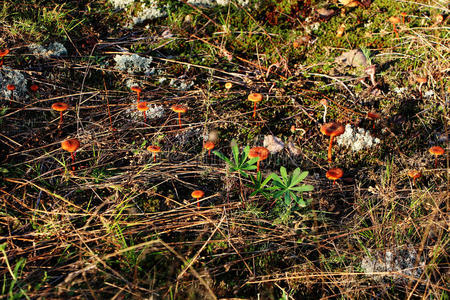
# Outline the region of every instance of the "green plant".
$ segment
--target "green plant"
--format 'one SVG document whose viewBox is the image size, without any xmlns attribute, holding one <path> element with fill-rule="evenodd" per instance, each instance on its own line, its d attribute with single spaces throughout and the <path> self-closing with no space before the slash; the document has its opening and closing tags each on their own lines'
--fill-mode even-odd
<svg viewBox="0 0 450 300">
<path fill-rule="evenodd" d="M 255 163 L 259 160 L 256 156 L 256 158 L 248 159 L 248 154 L 250 149 L 249 145 L 245 147 L 241 155 L 239 153 L 239 148 L 237 143 L 233 138 L 232 145 L 232 159 L 228 158 L 219 151 L 213 151 L 214 154 L 226 162 L 231 172 L 237 172 L 241 175 L 247 178 L 249 175 L 244 171 L 250 171 L 256 169 Z"/>
<path fill-rule="evenodd" d="M 268 176 L 273 180 L 272 182 L 275 192 L 272 193 L 272 197 L 276 199 L 272 204 L 279 200 L 284 199 L 284 205 L 288 207 L 292 207 L 293 203 L 305 208 L 306 204 L 301 193 L 313 190 L 315 188 L 311 185 L 300 185 L 300 182 L 308 176 L 308 171 L 301 172 L 300 168 L 296 168 L 289 176 L 287 173 L 286 168 L 282 166 L 280 169 L 281 179 L 277 174 L 273 173 Z M 300 192 L 300 196 L 296 194 Z"/>
</svg>

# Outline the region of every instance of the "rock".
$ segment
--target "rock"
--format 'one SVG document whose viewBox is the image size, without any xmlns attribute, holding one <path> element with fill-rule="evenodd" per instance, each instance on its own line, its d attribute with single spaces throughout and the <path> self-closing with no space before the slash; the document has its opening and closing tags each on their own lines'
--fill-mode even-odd
<svg viewBox="0 0 450 300">
<path fill-rule="evenodd" d="M 264 137 L 264 141 L 263 145 L 269 150 L 271 154 L 277 153 L 283 150 L 284 146 L 284 143 L 278 138 L 272 135 L 267 135 Z"/>
<path fill-rule="evenodd" d="M 345 67 L 347 66 L 358 67 L 368 67 L 368 63 L 367 59 L 361 49 L 354 49 L 344 53 L 340 56 L 335 59 L 335 62 Z"/>
</svg>

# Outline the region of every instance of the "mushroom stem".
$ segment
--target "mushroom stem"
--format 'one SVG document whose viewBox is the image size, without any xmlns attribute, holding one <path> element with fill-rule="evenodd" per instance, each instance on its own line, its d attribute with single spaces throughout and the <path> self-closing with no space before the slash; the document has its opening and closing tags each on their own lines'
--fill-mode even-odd
<svg viewBox="0 0 450 300">
<path fill-rule="evenodd" d="M 396 26 L 396 24 L 393 24 L 393 30 L 396 35 L 397 38 L 399 38 L 399 36 Z"/>
<path fill-rule="evenodd" d="M 331 163 L 332 159 L 332 144 L 334 136 L 330 136 L 330 139 L 328 151 L 328 162 Z"/>
<path fill-rule="evenodd" d="M 210 157 L 211 149 L 209 149 L 208 152 L 208 157 Z"/>
<path fill-rule="evenodd" d="M 253 118 L 257 117 L 256 116 L 256 102 L 254 102 Z"/>
<path fill-rule="evenodd" d="M 260 161 L 258 158 L 257 165 L 257 172 L 259 172 L 260 165 Z"/>
<path fill-rule="evenodd" d="M 435 168 L 437 168 L 437 155 L 435 155 Z"/>
<path fill-rule="evenodd" d="M 140 92 L 137 92 L 137 103 L 141 102 L 140 101 Z"/>
<path fill-rule="evenodd" d="M 61 128 L 62 123 L 63 119 L 63 113 L 64 112 L 60 111 L 60 119 L 59 123 L 58 128 Z"/>
<path fill-rule="evenodd" d="M 326 105 L 323 105 L 324 107 L 323 122 L 325 125 L 326 121 L 327 107 Z"/>
<path fill-rule="evenodd" d="M 178 112 L 178 118 L 179 124 L 179 128 L 181 128 L 181 114 L 182 113 Z"/>
<path fill-rule="evenodd" d="M 146 124 L 146 112 L 145 111 L 143 113 L 144 117 L 144 121 Z"/>
<path fill-rule="evenodd" d="M 75 161 L 75 157 L 74 152 L 71 152 L 72 164 L 72 170 L 75 171 L 75 166 L 74 165 Z"/>
<path fill-rule="evenodd" d="M 156 161 L 156 156 L 154 152 L 153 157 L 154 164 Z"/>
</svg>

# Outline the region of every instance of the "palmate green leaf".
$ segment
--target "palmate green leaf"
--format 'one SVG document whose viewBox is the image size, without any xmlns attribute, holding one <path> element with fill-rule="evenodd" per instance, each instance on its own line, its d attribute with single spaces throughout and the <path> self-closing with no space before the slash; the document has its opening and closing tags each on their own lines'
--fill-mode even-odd
<svg viewBox="0 0 450 300">
<path fill-rule="evenodd" d="M 273 176 L 274 183 L 277 183 L 275 182 L 282 184 L 283 182 L 279 176 L 277 174 L 273 173 L 272 172 Z"/>
<path fill-rule="evenodd" d="M 300 173 L 300 169 L 298 168 L 296 168 L 293 173 L 292 175 L 293 179 L 291 182 L 290 186 L 294 186 L 301 182 L 304 179 L 308 176 L 309 172 L 305 171 Z"/>
<path fill-rule="evenodd" d="M 232 165 L 232 162 L 225 156 L 220 152 L 215 150 L 214 152 L 213 150 L 213 154 L 214 154 L 223 160 L 229 165 Z"/>
<path fill-rule="evenodd" d="M 311 191 L 315 188 L 311 185 L 301 185 L 303 186 L 293 187 L 289 189 L 296 192 L 306 192 Z"/>
<path fill-rule="evenodd" d="M 285 167 L 283 166 L 280 167 L 280 172 L 283 179 L 283 181 L 287 186 L 289 185 L 287 172 Z"/>
</svg>

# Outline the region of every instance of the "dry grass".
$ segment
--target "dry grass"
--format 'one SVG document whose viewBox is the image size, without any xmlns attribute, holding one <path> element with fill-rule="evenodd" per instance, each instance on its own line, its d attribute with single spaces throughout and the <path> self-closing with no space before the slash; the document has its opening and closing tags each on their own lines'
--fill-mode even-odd
<svg viewBox="0 0 450 300">
<path fill-rule="evenodd" d="M 6 3 L 1 14 L 0 48 L 11 48 L 2 66 L 23 72 L 29 83 L 38 83 L 38 93 L 29 93 L 29 98 L 2 99 L 0 126 L 2 180 L 0 186 L 2 206 L 0 211 L 2 298 L 185 299 L 249 298 L 254 299 L 347 298 L 448 298 L 448 215 L 449 203 L 448 108 L 448 21 L 433 25 L 432 16 L 449 12 L 436 1 L 425 2 L 374 3 L 368 8 L 349 9 L 344 17 L 337 15 L 321 25 L 319 32 L 307 34 L 312 39 L 294 50 L 291 42 L 306 34 L 305 28 L 313 26 L 317 16 L 309 6 L 279 12 L 278 19 L 262 10 L 276 7 L 273 1 L 264 1 L 260 10 L 233 6 L 218 9 L 194 8 L 178 3 L 167 17 L 133 29 L 123 29 L 125 12 L 113 13 L 106 2 L 69 3 L 48 14 L 58 22 L 58 30 L 52 29 L 54 23 L 30 17 L 33 5 L 15 9 Z M 262 163 L 263 173 L 278 172 L 280 166 L 310 171 L 305 182 L 316 188 L 307 195 L 313 201 L 305 208 L 288 210 L 278 202 L 275 206 L 261 195 L 251 196 L 250 180 L 227 171 L 227 166 L 213 154 L 210 158 L 201 146 L 210 132 L 218 132 L 216 149 L 230 156 L 230 142 L 234 138 L 242 145 L 261 146 L 265 135 L 272 134 L 298 146 L 299 156 L 284 150 Z M 318 130 L 323 118 L 322 98 L 329 101 L 327 120 L 337 120 L 367 129 L 382 141 L 378 146 L 356 153 L 334 145 L 332 164 L 327 164 L 326 149 L 328 142 Z M 377 88 L 368 88 L 357 82 L 364 72 L 337 66 L 329 58 L 360 45 L 370 48 L 376 69 Z M 152 56 L 155 73 L 131 75 L 113 68 L 115 54 L 138 53 L 145 57 Z M 47 60 L 28 53 L 34 30 L 46 41 L 63 41 L 70 55 Z M 143 88 L 142 98 L 154 106 L 164 107 L 164 115 L 147 121 L 135 109 L 136 95 L 125 86 L 129 78 Z M 411 23 L 399 25 L 399 39 L 383 21 L 397 5 L 407 12 Z M 252 105 L 245 100 L 250 91 L 262 92 L 266 98 L 258 105 L 258 118 L 252 119 Z M 59 143 L 69 137 L 80 140 L 74 163 Z M 58 129 L 59 115 L 50 109 L 52 102 L 65 101 L 71 105 Z M 342 167 L 346 175 L 333 185 L 324 175 L 330 167 Z M 427 150 L 430 145 L 439 145 L 447 150 L 436 166 Z M 342 39 L 328 37 L 344 21 L 354 25 Z M 383 26 L 368 39 L 357 20 Z M 177 115 L 169 109 L 174 103 L 188 106 L 179 129 Z M 198 188 L 206 192 L 199 209 L 189 194 Z M 383 115 L 374 125 L 364 116 L 374 109 Z M 154 162 L 146 147 L 152 143 L 162 147 Z M 420 169 L 423 176 L 414 183 L 407 175 L 408 169 Z M 172 78 L 193 86 L 184 91 L 169 83 Z M 412 74 L 428 77 L 428 82 L 419 88 Z M 371 270 L 363 267 L 365 261 L 378 261 L 378 267 Z M 111 23 L 109 30 L 96 21 L 101 17 Z M 225 91 L 224 82 L 233 82 L 233 89 Z M 16 22 L 9 16 L 14 13 L 22 18 Z M 394 89 L 403 87 L 408 90 L 398 94 Z"/>
</svg>

